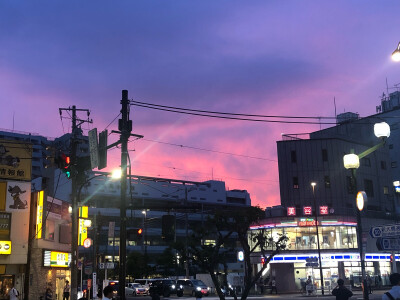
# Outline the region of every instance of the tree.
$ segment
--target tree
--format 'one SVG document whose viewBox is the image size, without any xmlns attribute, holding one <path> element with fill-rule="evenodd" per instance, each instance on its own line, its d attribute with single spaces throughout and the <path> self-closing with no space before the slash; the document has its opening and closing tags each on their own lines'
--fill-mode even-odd
<svg viewBox="0 0 400 300">
<path fill-rule="evenodd" d="M 202 228 L 193 229 L 191 237 L 189 241 L 189 252 L 192 256 L 193 262 L 210 275 L 215 286 L 218 295 L 221 299 L 225 299 L 225 296 L 221 289 L 221 285 L 216 275 L 219 271 L 220 265 L 223 265 L 225 270 L 227 265 L 229 255 L 236 249 L 233 247 L 228 247 L 229 241 L 232 239 L 240 243 L 244 253 L 244 258 L 246 266 L 244 277 L 244 289 L 241 298 L 242 300 L 246 299 L 251 289 L 259 279 L 274 255 L 286 248 L 287 236 L 281 236 L 275 240 L 271 237 L 265 229 L 261 229 L 256 231 L 249 231 L 250 226 L 259 222 L 265 218 L 265 213 L 260 207 L 251 207 L 245 208 L 241 208 L 229 210 L 217 210 L 214 215 L 209 217 Z M 258 252 L 265 258 L 265 263 L 260 271 L 253 276 L 253 267 L 251 263 L 251 254 Z M 226 272 L 222 285 L 227 286 L 226 277 Z M 214 243 L 202 243 L 205 240 L 214 240 Z"/>
<path fill-rule="evenodd" d="M 127 275 L 131 276 L 134 278 L 141 278 L 146 277 L 143 275 L 146 275 L 148 267 L 146 261 L 147 261 L 142 253 L 134 251 L 135 252 L 130 252 L 127 258 L 126 266 L 127 270 Z"/>
</svg>

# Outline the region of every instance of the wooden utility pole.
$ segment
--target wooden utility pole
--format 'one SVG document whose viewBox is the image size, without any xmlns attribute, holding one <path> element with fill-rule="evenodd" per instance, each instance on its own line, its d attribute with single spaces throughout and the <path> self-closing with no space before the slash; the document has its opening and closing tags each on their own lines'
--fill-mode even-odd
<svg viewBox="0 0 400 300">
<path fill-rule="evenodd" d="M 87 112 L 88 117 L 90 114 L 89 110 L 85 109 L 77 109 L 76 106 L 74 106 L 67 108 L 60 108 L 59 111 L 61 116 L 62 111 L 72 111 L 72 130 L 70 142 L 70 153 L 71 175 L 71 184 L 72 188 L 71 193 L 72 215 L 71 214 L 72 226 L 72 233 L 71 250 L 72 254 L 71 261 L 71 290 L 70 292 L 71 300 L 77 300 L 78 274 L 77 264 L 78 254 L 78 216 L 77 189 L 78 185 L 77 178 L 77 150 L 79 141 L 78 136 L 81 135 L 79 128 L 80 125 L 85 122 L 92 123 L 92 120 L 81 120 L 77 119 L 77 111 L 83 111 Z M 79 121 L 79 124 L 76 123 Z"/>
</svg>

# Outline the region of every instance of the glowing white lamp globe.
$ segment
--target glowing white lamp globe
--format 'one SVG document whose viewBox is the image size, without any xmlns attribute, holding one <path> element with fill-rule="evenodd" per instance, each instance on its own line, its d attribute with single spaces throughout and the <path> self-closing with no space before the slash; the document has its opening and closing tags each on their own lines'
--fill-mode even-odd
<svg viewBox="0 0 400 300">
<path fill-rule="evenodd" d="M 399 43 L 396 49 L 392 54 L 392 60 L 396 62 L 400 62 L 400 43 Z"/>
<path fill-rule="evenodd" d="M 360 164 L 359 158 L 357 154 L 347 154 L 346 156 L 345 154 L 343 158 L 344 166 L 347 169 L 355 169 L 359 168 Z"/>
<path fill-rule="evenodd" d="M 390 126 L 385 122 L 380 122 L 382 123 L 378 123 L 374 124 L 374 133 L 376 137 L 381 138 L 388 138 L 390 135 Z"/>
</svg>

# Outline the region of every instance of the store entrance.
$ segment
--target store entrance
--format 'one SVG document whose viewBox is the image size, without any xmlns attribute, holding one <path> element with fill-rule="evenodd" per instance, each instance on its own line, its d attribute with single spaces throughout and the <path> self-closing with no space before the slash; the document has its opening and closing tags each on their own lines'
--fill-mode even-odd
<svg viewBox="0 0 400 300">
<path fill-rule="evenodd" d="M 0 299 L 9 299 L 8 294 L 9 291 L 12 287 L 14 285 L 15 277 L 14 275 L 0 275 Z"/>
</svg>

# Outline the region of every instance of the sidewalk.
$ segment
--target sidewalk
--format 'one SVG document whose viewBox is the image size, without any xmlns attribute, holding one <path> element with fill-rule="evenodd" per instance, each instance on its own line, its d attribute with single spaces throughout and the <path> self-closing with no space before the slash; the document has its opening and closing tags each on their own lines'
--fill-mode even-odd
<svg viewBox="0 0 400 300">
<path fill-rule="evenodd" d="M 330 294 L 325 294 L 323 297 L 321 294 L 317 295 L 312 295 L 310 296 L 292 293 L 290 294 L 282 294 L 274 295 L 276 294 L 270 295 L 272 294 L 258 295 L 251 295 L 247 298 L 255 300 L 258 299 L 304 299 L 314 300 L 318 299 L 331 300 L 337 299 L 335 297 Z M 383 294 L 391 288 L 388 288 L 388 290 L 379 290 L 373 291 L 373 293 L 369 295 L 369 299 L 372 300 L 381 300 Z M 353 291 L 353 296 L 349 299 L 363 299 L 362 292 L 363 291 L 355 290 L 357 291 Z M 227 297 L 227 299 L 233 299 L 233 297 Z M 237 298 L 240 299 L 240 297 Z"/>
</svg>

